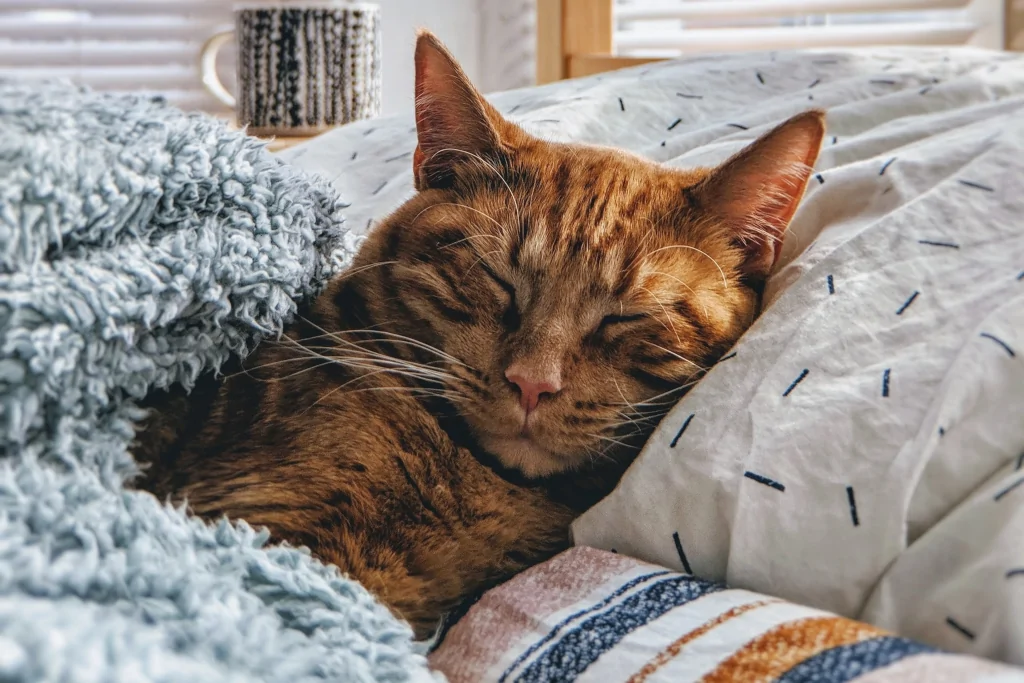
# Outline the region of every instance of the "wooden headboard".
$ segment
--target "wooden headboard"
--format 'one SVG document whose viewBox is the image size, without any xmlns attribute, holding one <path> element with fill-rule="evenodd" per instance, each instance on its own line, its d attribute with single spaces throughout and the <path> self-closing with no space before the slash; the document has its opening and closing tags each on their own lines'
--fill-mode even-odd
<svg viewBox="0 0 1024 683">
<path fill-rule="evenodd" d="M 539 84 L 570 78 L 580 77 L 654 61 L 654 59 L 621 57 L 613 55 L 613 35 L 614 29 L 613 8 L 614 0 L 537 0 L 537 80 Z"/>
<path fill-rule="evenodd" d="M 1007 50 L 1018 51 L 1024 52 L 1024 0 L 1003 0 L 1006 4 L 1005 10 L 1006 14 L 1005 19 L 1005 44 Z"/>
<path fill-rule="evenodd" d="M 614 54 L 613 42 L 615 26 L 613 0 L 537 0 L 537 84 L 580 77 L 656 61 L 664 58 L 623 56 Z M 1005 30 L 1004 44 L 1008 50 L 1024 51 L 1024 0 L 1002 0 L 1004 15 L 1003 25 Z"/>
</svg>

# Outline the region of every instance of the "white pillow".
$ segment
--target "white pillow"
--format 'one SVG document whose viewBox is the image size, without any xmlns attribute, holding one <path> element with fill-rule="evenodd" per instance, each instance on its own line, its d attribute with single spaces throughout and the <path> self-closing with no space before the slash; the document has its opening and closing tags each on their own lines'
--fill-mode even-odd
<svg viewBox="0 0 1024 683">
<path fill-rule="evenodd" d="M 972 78 L 981 90 L 943 85 L 898 93 L 828 113 L 830 128 L 860 129 L 845 136 L 845 155 L 827 150 L 792 226 L 784 264 L 767 292 L 768 309 L 728 356 L 667 416 L 617 489 L 574 524 L 574 542 L 622 553 L 866 621 L 938 646 L 1024 664 L 1024 94 L 1024 60 L 978 70 Z M 944 111 L 920 112 L 913 98 L 943 97 L 951 106 Z M 986 83 L 1000 71 L 1000 88 Z"/>
</svg>

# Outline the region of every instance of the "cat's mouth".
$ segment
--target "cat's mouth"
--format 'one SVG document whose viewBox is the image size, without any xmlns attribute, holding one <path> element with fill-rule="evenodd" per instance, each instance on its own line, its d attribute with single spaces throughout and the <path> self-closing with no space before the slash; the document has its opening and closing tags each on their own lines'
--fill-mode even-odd
<svg viewBox="0 0 1024 683">
<path fill-rule="evenodd" d="M 483 405 L 467 407 L 460 411 L 477 444 L 506 468 L 516 470 L 528 478 L 542 478 L 577 470 L 597 453 L 603 452 L 602 443 L 581 433 L 555 405 L 541 405 L 539 409 L 528 412 L 522 410 L 514 396 L 509 395 L 505 401 L 495 399 Z"/>
<path fill-rule="evenodd" d="M 529 415 L 525 415 L 517 438 L 521 440 L 532 441 L 534 437 L 534 433 L 536 429 L 536 420 L 531 420 Z"/>
<path fill-rule="evenodd" d="M 572 459 L 546 448 L 534 437 L 530 435 L 525 427 L 520 434 L 512 437 L 489 435 L 478 435 L 479 443 L 486 451 L 499 459 L 504 466 L 519 470 L 526 476 L 532 478 L 542 477 L 563 472 L 573 466 Z"/>
</svg>

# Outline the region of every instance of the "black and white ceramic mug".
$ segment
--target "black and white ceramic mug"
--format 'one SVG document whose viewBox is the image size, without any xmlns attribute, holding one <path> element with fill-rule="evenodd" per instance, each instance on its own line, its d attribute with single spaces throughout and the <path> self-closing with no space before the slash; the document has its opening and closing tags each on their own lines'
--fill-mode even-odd
<svg viewBox="0 0 1024 683">
<path fill-rule="evenodd" d="M 255 135 L 313 135 L 334 126 L 379 115 L 381 95 L 380 39 L 380 10 L 377 4 L 337 0 L 298 0 L 291 2 L 247 2 L 235 6 L 235 29 L 213 35 L 202 48 L 201 71 L 203 83 L 216 98 L 235 110 L 238 122 Z M 223 86 L 216 73 L 217 50 L 233 39 L 237 40 L 237 92 L 234 96 Z"/>
</svg>

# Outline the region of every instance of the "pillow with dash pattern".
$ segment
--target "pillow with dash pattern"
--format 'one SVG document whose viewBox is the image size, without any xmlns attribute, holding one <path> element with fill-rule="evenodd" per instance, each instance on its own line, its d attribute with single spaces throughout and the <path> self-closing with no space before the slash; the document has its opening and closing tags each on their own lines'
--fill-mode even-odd
<svg viewBox="0 0 1024 683">
<path fill-rule="evenodd" d="M 844 139 L 857 160 L 826 152 L 793 224 L 784 261 L 768 289 L 765 312 L 738 344 L 663 421 L 617 489 L 573 525 L 575 543 L 609 549 L 700 576 L 855 618 L 939 647 L 1024 665 L 1024 346 L 1024 62 L 1016 62 L 1010 78 L 1012 96 L 958 96 L 958 107 L 941 112 L 906 113 L 879 99 L 858 108 L 859 130 Z M 842 114 L 829 111 L 830 128 Z"/>
</svg>

